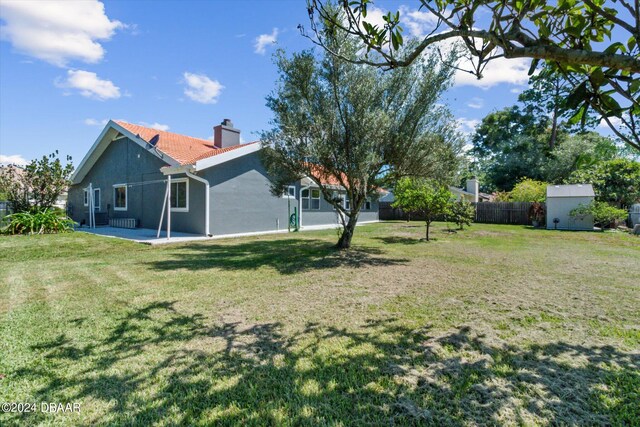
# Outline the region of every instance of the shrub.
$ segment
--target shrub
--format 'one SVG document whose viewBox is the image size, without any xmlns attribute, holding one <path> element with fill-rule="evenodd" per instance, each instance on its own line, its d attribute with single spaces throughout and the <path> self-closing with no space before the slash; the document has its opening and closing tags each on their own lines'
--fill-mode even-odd
<svg viewBox="0 0 640 427">
<path fill-rule="evenodd" d="M 531 206 L 529 210 L 529 218 L 531 221 L 535 221 L 539 223 L 539 224 L 544 222 L 545 216 L 545 207 L 542 203 L 538 202 L 534 202 Z"/>
<path fill-rule="evenodd" d="M 510 201 L 510 197 L 509 192 L 505 191 L 499 191 L 494 193 L 494 202 L 508 202 Z"/>
<path fill-rule="evenodd" d="M 594 224 L 599 225 L 603 228 L 609 228 L 613 222 L 613 224 L 625 220 L 628 214 L 626 210 L 617 208 L 610 205 L 608 203 L 596 201 L 586 205 L 582 204 L 570 212 L 570 216 L 592 215 L 594 220 Z"/>
<path fill-rule="evenodd" d="M 509 194 L 509 201 L 518 202 L 536 202 L 540 203 L 545 202 L 546 196 L 546 190 L 548 183 L 531 179 L 525 178 L 517 184 Z"/>
<path fill-rule="evenodd" d="M 23 167 L 12 165 L 0 168 L 0 187 L 13 212 L 28 212 L 34 209 L 44 209 L 51 208 L 70 183 L 70 178 L 73 171 L 73 166 L 70 162 L 72 157 L 67 156 L 67 164 L 63 165 L 58 156 L 57 151 L 38 160 L 33 160 L 27 165 Z"/>
<path fill-rule="evenodd" d="M 74 222 L 69 218 L 59 209 L 36 209 L 31 211 L 14 213 L 5 217 L 9 221 L 5 231 L 10 234 L 35 234 L 58 233 L 72 231 Z"/>
<path fill-rule="evenodd" d="M 475 217 L 475 208 L 472 203 L 462 198 L 459 199 L 459 200 L 451 202 L 449 209 L 452 221 L 457 225 L 461 231 L 465 225 L 470 226 L 473 221 Z"/>
</svg>

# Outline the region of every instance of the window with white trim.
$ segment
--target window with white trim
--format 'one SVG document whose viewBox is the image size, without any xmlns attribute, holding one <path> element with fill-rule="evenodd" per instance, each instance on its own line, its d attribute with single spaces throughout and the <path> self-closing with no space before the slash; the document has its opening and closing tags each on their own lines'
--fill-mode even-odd
<svg viewBox="0 0 640 427">
<path fill-rule="evenodd" d="M 171 181 L 171 203 L 170 201 L 171 210 L 175 212 L 188 212 L 189 208 L 189 188 L 188 179 L 184 178 L 179 179 L 175 179 Z"/>
<path fill-rule="evenodd" d="M 348 195 L 346 193 L 344 196 L 344 207 L 346 211 L 350 210 L 350 200 Z"/>
<path fill-rule="evenodd" d="M 127 191 L 127 184 L 116 184 L 113 186 L 114 196 L 114 210 L 119 211 L 127 211 L 127 200 L 128 196 Z"/>
<path fill-rule="evenodd" d="M 320 195 L 321 194 L 319 189 L 305 189 L 301 193 L 302 210 L 320 210 Z"/>
<path fill-rule="evenodd" d="M 320 208 L 320 194 L 321 194 L 319 189 L 311 189 L 311 210 L 319 210 Z"/>
<path fill-rule="evenodd" d="M 101 192 L 100 188 L 95 188 L 93 189 L 94 193 L 94 210 L 100 210 L 101 200 Z"/>
<path fill-rule="evenodd" d="M 296 187 L 294 186 L 288 186 L 283 194 L 283 197 L 295 198 L 296 194 Z"/>
</svg>

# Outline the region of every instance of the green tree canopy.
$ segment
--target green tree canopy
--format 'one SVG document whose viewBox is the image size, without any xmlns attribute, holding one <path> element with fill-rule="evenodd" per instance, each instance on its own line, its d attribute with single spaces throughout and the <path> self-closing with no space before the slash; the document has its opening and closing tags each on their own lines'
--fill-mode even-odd
<svg viewBox="0 0 640 427">
<path fill-rule="evenodd" d="M 281 50 L 275 58 L 279 71 L 278 87 L 267 99 L 267 104 L 274 114 L 273 129 L 263 133 L 263 161 L 269 173 L 274 194 L 282 194 L 285 185 L 307 176 L 319 188 L 325 200 L 334 206 L 342 221 L 342 233 L 336 247 L 346 248 L 350 246 L 360 210 L 368 197 L 375 196 L 377 187 L 385 181 L 392 182 L 403 176 L 429 176 L 444 179 L 456 171 L 461 142 L 455 123 L 447 109 L 437 104 L 441 94 L 450 85 L 451 69 L 441 65 L 438 55 L 431 55 L 412 66 L 389 73 L 375 68 L 358 65 L 340 58 L 355 58 L 359 47 L 350 36 L 335 32 L 330 27 L 325 29 L 332 48 L 341 56 L 327 55 L 317 56 L 311 51 L 296 53 L 288 58 Z M 333 196 L 336 186 L 344 189 L 350 201 L 349 209 Z"/>
<path fill-rule="evenodd" d="M 568 180 L 569 183 L 589 183 L 593 185 L 597 201 L 605 202 L 613 206 L 620 208 L 627 208 L 635 203 L 640 202 L 640 162 L 628 159 L 617 159 L 598 163 L 592 167 L 575 171 Z"/>
</svg>

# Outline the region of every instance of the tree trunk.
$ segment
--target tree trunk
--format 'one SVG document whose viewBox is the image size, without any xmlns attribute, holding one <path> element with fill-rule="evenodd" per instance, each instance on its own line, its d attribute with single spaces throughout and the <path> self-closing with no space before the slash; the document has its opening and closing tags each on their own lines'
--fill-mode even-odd
<svg viewBox="0 0 640 427">
<path fill-rule="evenodd" d="M 553 150 L 556 144 L 557 136 L 557 129 L 558 115 L 557 108 L 554 108 L 553 116 L 552 121 L 552 126 L 550 138 L 549 143 L 549 150 Z"/>
<path fill-rule="evenodd" d="M 352 239 L 357 221 L 357 215 L 353 215 L 349 217 L 348 222 L 344 225 L 342 233 L 336 245 L 336 248 L 341 249 L 349 249 L 351 244 Z"/>
<path fill-rule="evenodd" d="M 429 241 L 429 233 L 430 225 L 430 221 L 427 221 L 426 224 L 426 241 Z"/>
<path fill-rule="evenodd" d="M 554 82 L 555 86 L 555 90 L 553 102 L 554 102 L 552 121 L 552 126 L 550 139 L 549 143 L 549 147 L 550 151 L 553 150 L 556 144 L 557 135 L 558 119 L 559 111 L 558 104 L 560 96 L 560 83 L 557 78 Z"/>
</svg>

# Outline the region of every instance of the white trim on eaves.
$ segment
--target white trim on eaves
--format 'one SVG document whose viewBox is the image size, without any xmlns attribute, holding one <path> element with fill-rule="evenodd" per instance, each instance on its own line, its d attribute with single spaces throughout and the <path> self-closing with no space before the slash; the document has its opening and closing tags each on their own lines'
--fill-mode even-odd
<svg viewBox="0 0 640 427">
<path fill-rule="evenodd" d="M 165 153 L 151 147 L 148 142 L 111 120 L 106 125 L 96 140 L 80 163 L 78 167 L 71 178 L 72 184 L 77 184 L 81 182 L 89 171 L 104 152 L 111 142 L 118 139 L 118 134 L 123 135 L 130 139 L 149 153 L 162 160 L 172 166 L 180 165 L 177 161 Z"/>
<path fill-rule="evenodd" d="M 253 142 L 255 143 L 246 144 L 238 148 L 200 160 L 196 161 L 195 166 L 195 170 L 198 171 L 212 167 L 222 163 L 256 152 L 262 148 L 261 142 Z"/>
</svg>

